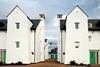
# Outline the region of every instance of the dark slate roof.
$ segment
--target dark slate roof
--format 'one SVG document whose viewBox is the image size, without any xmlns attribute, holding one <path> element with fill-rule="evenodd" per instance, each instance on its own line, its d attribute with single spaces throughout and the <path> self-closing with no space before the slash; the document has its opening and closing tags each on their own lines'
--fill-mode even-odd
<svg viewBox="0 0 100 67">
<path fill-rule="evenodd" d="M 66 21 L 67 20 L 64 19 L 60 20 L 60 30 L 66 30 Z"/>
<path fill-rule="evenodd" d="M 89 30 L 99 30 L 100 32 L 100 19 L 88 19 L 88 24 L 91 23 L 92 23 L 92 27 L 88 27 Z M 0 31 L 6 31 L 7 29 L 7 19 L 0 19 Z M 41 20 L 42 19 L 31 19 L 29 20 L 33 23 L 33 27 L 32 25 L 31 30 L 36 30 L 36 29 L 38 26 Z M 64 19 L 60 20 L 60 30 L 66 30 L 66 21 L 67 20 Z"/>
<path fill-rule="evenodd" d="M 7 29 L 7 20 L 5 19 L 0 19 L 0 31 L 6 31 Z"/>
<path fill-rule="evenodd" d="M 31 30 L 36 30 L 36 29 L 38 26 L 41 20 L 42 19 L 30 19 L 30 20 L 33 24 L 31 28 Z"/>
<path fill-rule="evenodd" d="M 88 30 L 94 30 L 98 31 L 96 30 L 100 31 L 100 19 L 88 19 L 88 24 L 92 23 L 92 27 L 89 27 L 88 25 Z M 62 19 L 64 20 L 60 20 L 60 30 L 66 30 L 66 20 Z"/>
<path fill-rule="evenodd" d="M 88 27 L 89 30 L 100 30 L 100 19 L 89 19 L 88 22 L 89 25 L 91 22 L 92 26 L 93 27 Z"/>
<path fill-rule="evenodd" d="M 7 29 L 7 19 L 0 19 L 0 31 L 6 31 Z M 31 21 L 33 25 L 32 24 L 31 30 L 36 30 L 36 29 L 38 26 L 41 20 L 39 19 L 30 19 L 30 21 Z"/>
</svg>

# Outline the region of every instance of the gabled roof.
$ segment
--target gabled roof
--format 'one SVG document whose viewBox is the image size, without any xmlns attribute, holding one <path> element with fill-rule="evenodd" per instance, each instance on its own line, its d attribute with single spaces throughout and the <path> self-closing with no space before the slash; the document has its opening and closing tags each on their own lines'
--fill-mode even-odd
<svg viewBox="0 0 100 67">
<path fill-rule="evenodd" d="M 42 19 L 30 19 L 30 21 L 31 21 L 33 25 L 32 24 L 31 30 L 36 30 L 41 20 Z"/>
<path fill-rule="evenodd" d="M 60 22 L 60 30 L 66 30 L 66 20 L 65 19 L 61 19 Z"/>
<path fill-rule="evenodd" d="M 17 5 L 8 13 L 7 18 L 17 7 L 27 16 L 23 10 Z"/>
<path fill-rule="evenodd" d="M 100 31 L 100 19 L 88 19 L 88 24 L 92 24 L 92 27 L 88 27 L 89 30 L 96 30 Z"/>
<path fill-rule="evenodd" d="M 27 18 L 31 21 L 33 25 L 32 24 L 31 30 L 36 30 L 37 26 L 38 28 L 39 22 L 42 20 L 38 19 L 30 19 L 20 7 L 17 5 L 13 8 L 13 9 L 7 16 L 7 17 L 18 7 L 25 15 L 26 16 L 27 16 Z M 1 21 L 1 20 L 0 19 L 0 21 Z"/>
<path fill-rule="evenodd" d="M 68 14 L 67 16 L 76 8 L 78 7 L 88 18 L 89 16 L 78 6 L 80 5 L 76 5 Z"/>
</svg>

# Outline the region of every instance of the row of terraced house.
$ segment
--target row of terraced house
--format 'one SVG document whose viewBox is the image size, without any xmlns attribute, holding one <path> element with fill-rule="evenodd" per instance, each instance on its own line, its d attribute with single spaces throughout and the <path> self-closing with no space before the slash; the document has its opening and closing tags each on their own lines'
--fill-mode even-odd
<svg viewBox="0 0 100 67">
<path fill-rule="evenodd" d="M 43 61 L 45 61 L 45 59 L 48 59 L 48 48 L 47 39 L 46 41 L 44 37 L 44 33 L 45 27 L 44 29 L 45 23 L 45 19 L 46 19 L 44 14 L 40 14 L 40 18 L 38 19 L 30 19 L 22 9 L 17 5 L 7 16 L 7 19 L 0 19 L 0 61 L 1 61 L 8 64 L 13 63 L 21 62 L 24 64 L 37 63 Z M 72 9 L 70 13 L 69 13 L 64 19 L 62 14 L 58 14 L 57 17 L 57 18 L 59 25 L 57 29 L 58 39 L 58 54 L 57 61 L 61 63 L 68 64 L 72 61 L 74 61 L 78 63 L 89 64 L 100 64 L 100 19 L 89 19 L 89 16 L 77 5 L 76 7 Z"/>
</svg>

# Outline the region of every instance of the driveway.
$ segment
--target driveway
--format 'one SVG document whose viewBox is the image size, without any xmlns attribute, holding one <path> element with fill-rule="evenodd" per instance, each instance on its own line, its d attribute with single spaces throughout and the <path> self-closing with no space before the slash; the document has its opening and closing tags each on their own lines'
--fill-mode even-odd
<svg viewBox="0 0 100 67">
<path fill-rule="evenodd" d="M 65 67 L 65 65 L 63 64 L 58 63 L 54 60 L 50 59 L 48 60 L 47 60 L 43 62 L 35 64 L 27 65 L 29 67 Z"/>
</svg>

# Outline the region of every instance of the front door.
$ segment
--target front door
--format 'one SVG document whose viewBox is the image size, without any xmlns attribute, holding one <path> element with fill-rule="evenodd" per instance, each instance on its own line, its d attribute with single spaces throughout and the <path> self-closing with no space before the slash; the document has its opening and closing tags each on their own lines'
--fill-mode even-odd
<svg viewBox="0 0 100 67">
<path fill-rule="evenodd" d="M 6 50 L 4 50 L 3 53 L 3 58 L 5 64 L 6 62 Z"/>
<path fill-rule="evenodd" d="M 95 52 L 90 52 L 90 64 L 95 64 Z"/>
</svg>

